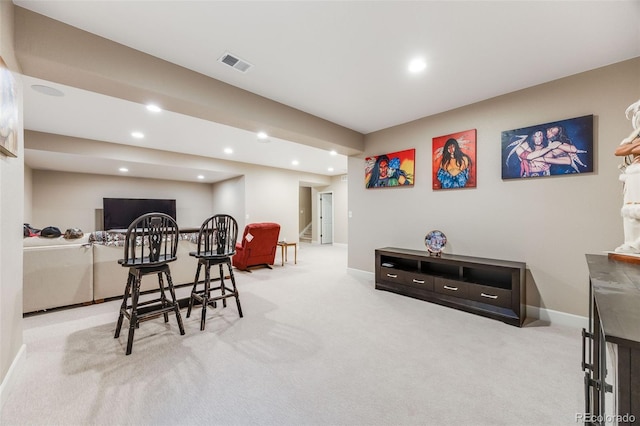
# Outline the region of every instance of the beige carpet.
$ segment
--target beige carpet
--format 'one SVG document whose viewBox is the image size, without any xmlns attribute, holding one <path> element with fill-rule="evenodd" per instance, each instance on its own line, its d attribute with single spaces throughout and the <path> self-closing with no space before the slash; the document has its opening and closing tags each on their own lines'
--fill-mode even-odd
<svg viewBox="0 0 640 426">
<path fill-rule="evenodd" d="M 528 321 L 523 329 L 460 311 L 374 289 L 373 275 L 347 272 L 345 247 L 301 244 L 297 266 L 291 262 L 273 269 L 257 269 L 252 273 L 236 272 L 244 316 L 241 320 L 231 298 L 227 308 L 210 309 L 205 332 L 199 331 L 199 310 L 186 320 L 186 309 L 182 311 L 187 335 L 180 337 L 174 317 L 167 325 L 160 319 L 143 323 L 137 332 L 131 356 L 125 356 L 126 330 L 115 340 L 113 336 L 119 301 L 25 317 L 26 364 L 0 416 L 1 425 L 468 425 L 575 425 L 576 414 L 583 411 L 580 330 Z"/>
</svg>

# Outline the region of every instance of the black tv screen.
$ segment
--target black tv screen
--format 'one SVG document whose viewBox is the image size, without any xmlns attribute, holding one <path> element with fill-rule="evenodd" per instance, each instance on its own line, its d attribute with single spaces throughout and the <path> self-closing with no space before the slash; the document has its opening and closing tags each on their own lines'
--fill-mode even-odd
<svg viewBox="0 0 640 426">
<path fill-rule="evenodd" d="M 156 212 L 167 214 L 176 220 L 176 199 L 141 199 L 119 198 L 103 198 L 103 208 L 104 230 L 119 229 L 127 229 L 132 222 L 140 216 L 147 213 Z"/>
</svg>

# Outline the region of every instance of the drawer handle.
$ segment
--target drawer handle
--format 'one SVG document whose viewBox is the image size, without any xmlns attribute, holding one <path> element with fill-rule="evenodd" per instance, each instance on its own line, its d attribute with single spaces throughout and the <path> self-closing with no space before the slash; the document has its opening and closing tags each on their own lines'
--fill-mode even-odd
<svg viewBox="0 0 640 426">
<path fill-rule="evenodd" d="M 458 287 L 455 287 L 444 285 L 444 289 L 455 291 L 459 290 L 458 289 Z"/>
<path fill-rule="evenodd" d="M 582 370 L 584 371 L 588 370 L 592 370 L 593 364 L 586 362 L 586 356 L 587 352 L 586 348 L 587 344 L 586 342 L 588 338 L 590 340 L 589 345 L 589 353 L 591 353 L 591 341 L 593 338 L 593 333 L 587 332 L 585 328 L 582 328 Z"/>
<path fill-rule="evenodd" d="M 413 279 L 413 283 L 422 284 L 426 283 L 424 282 L 426 281 L 422 280 Z"/>
<path fill-rule="evenodd" d="M 387 277 L 393 278 L 397 278 L 399 276 L 396 274 L 391 274 L 387 273 L 387 275 L 386 273 Z"/>
<path fill-rule="evenodd" d="M 481 292 L 481 296 L 487 298 L 493 299 L 497 299 L 499 297 L 496 295 L 487 294 L 483 292 Z"/>
</svg>

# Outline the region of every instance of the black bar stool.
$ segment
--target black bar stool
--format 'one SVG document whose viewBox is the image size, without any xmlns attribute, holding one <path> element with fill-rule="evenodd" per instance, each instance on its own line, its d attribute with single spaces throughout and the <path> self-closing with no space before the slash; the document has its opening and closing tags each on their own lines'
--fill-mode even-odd
<svg viewBox="0 0 640 426">
<path fill-rule="evenodd" d="M 128 277 L 118 319 L 114 338 L 119 338 L 124 316 L 129 320 L 129 331 L 126 352 L 126 356 L 132 352 L 133 341 L 135 330 L 141 322 L 163 315 L 164 321 L 168 323 L 168 312 L 175 312 L 181 336 L 185 334 L 179 306 L 175 294 L 170 272 L 169 263 L 177 259 L 178 227 L 175 221 L 171 216 L 161 213 L 148 213 L 139 217 L 131 223 L 126 233 L 124 251 L 124 258 L 117 261 L 124 267 L 129 268 Z M 141 277 L 151 274 L 157 274 L 158 280 L 158 288 L 156 298 L 140 302 L 140 293 Z M 163 273 L 166 277 L 166 287 L 170 294 L 170 299 L 166 298 Z"/>
<path fill-rule="evenodd" d="M 187 312 L 188 319 L 195 301 L 202 305 L 201 324 L 200 329 L 205 330 L 206 310 L 209 305 L 215 308 L 217 300 L 222 300 L 223 306 L 226 307 L 226 298 L 235 297 L 237 307 L 240 317 L 243 317 L 231 261 L 232 257 L 235 253 L 238 228 L 236 220 L 229 215 L 219 214 L 208 218 L 201 226 L 197 240 L 197 251 L 189 253 L 198 259 L 198 264 L 196 274 Z M 213 281 L 220 280 L 220 285 L 212 288 L 210 268 L 215 265 L 219 265 L 219 278 Z M 227 287 L 225 283 L 224 264 L 228 269 L 232 288 Z M 203 265 L 205 269 L 205 277 L 202 288 L 198 290 L 200 273 Z M 218 295 L 212 296 L 212 291 L 220 291 Z"/>
</svg>

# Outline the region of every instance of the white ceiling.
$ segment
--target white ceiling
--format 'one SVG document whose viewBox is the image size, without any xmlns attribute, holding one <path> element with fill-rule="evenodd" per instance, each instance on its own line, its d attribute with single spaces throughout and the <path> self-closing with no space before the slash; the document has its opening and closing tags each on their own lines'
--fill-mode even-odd
<svg viewBox="0 0 640 426">
<path fill-rule="evenodd" d="M 14 4 L 136 49 L 365 134 L 584 71 L 640 56 L 640 1 L 373 1 L 252 1 L 55 1 L 14 0 Z M 128 134 L 140 126 L 147 135 L 142 142 L 155 148 L 220 158 L 230 158 L 219 151 L 226 145 L 235 146 L 233 160 L 293 169 L 290 163 L 293 155 L 300 158 L 298 169 L 328 175 L 345 174 L 346 158 L 287 141 L 272 140 L 266 153 L 255 149 L 243 153 L 238 140 L 256 139 L 254 134 L 178 114 L 162 112 L 162 119 L 151 116 L 134 103 L 27 78 L 25 93 L 25 128 L 123 144 L 137 144 Z M 244 74 L 216 61 L 226 51 L 254 65 Z M 59 88 L 67 95 L 62 98 L 46 97 L 27 88 L 32 84 L 45 84 Z M 427 60 L 425 72 L 414 76 L 407 72 L 408 61 L 417 55 Z M 187 138 L 175 136 L 175 130 L 194 128 Z"/>
</svg>

